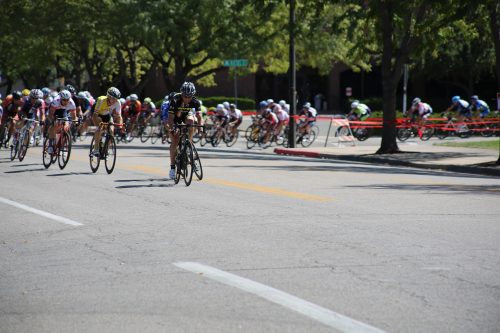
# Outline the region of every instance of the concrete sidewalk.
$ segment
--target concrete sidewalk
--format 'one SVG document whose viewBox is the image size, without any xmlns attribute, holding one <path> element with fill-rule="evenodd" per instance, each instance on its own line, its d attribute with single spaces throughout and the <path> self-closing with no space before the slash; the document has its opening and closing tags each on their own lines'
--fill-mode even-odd
<svg viewBox="0 0 500 333">
<path fill-rule="evenodd" d="M 363 146 L 351 146 L 345 144 L 341 146 L 298 148 L 277 148 L 273 151 L 278 154 L 304 156 L 308 157 L 334 159 L 400 166 L 404 166 L 428 169 L 444 170 L 448 171 L 487 175 L 500 176 L 500 165 L 495 164 L 499 157 L 499 153 L 497 150 L 441 146 L 437 146 L 429 144 L 423 145 L 398 145 L 403 152 L 398 154 L 374 154 L 380 146 L 365 145 Z"/>
</svg>

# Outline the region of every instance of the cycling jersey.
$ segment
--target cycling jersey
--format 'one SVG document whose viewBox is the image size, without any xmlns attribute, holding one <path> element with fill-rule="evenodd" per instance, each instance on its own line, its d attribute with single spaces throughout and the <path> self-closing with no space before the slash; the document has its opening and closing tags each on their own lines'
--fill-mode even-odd
<svg viewBox="0 0 500 333">
<path fill-rule="evenodd" d="M 167 120 L 168 120 L 168 113 L 170 105 L 170 101 L 169 100 L 165 100 L 161 105 L 160 109 L 161 115 L 161 121 L 164 122 Z"/>
<path fill-rule="evenodd" d="M 282 109 L 276 113 L 277 117 L 280 123 L 281 122 L 287 123 L 288 122 L 290 117 L 289 114 Z"/>
<path fill-rule="evenodd" d="M 229 116 L 231 120 L 239 120 L 243 118 L 243 116 L 241 110 L 237 109 L 233 109 L 235 110 L 229 110 Z"/>
<path fill-rule="evenodd" d="M 200 102 L 195 98 L 197 97 L 192 97 L 191 101 L 187 104 L 183 104 L 181 92 L 172 97 L 172 101 L 171 99 L 168 114 L 174 116 L 174 122 L 178 123 L 185 122 L 187 116 L 194 116 L 198 112 L 200 112 Z"/>
<path fill-rule="evenodd" d="M 117 115 L 121 115 L 121 104 L 119 100 L 116 100 L 115 104 L 109 105 L 108 102 L 108 97 L 106 96 L 100 96 L 97 100 L 94 107 L 94 112 L 95 112 L 100 116 Z"/>
<path fill-rule="evenodd" d="M 432 109 L 428 103 L 421 102 L 414 106 L 412 106 L 412 110 L 415 111 L 417 111 L 419 116 L 421 117 L 432 113 L 433 110 Z"/>
<path fill-rule="evenodd" d="M 484 117 L 490 113 L 490 111 L 489 107 L 485 101 L 481 100 L 477 100 L 471 104 L 471 109 L 474 111 L 480 111 L 480 117 Z"/>
<path fill-rule="evenodd" d="M 44 112 L 45 108 L 45 103 L 43 99 L 39 99 L 35 100 L 36 101 L 32 103 L 31 99 L 28 99 L 24 104 L 20 112 L 24 114 L 21 115 L 29 119 L 34 119 L 42 113 Z"/>
<path fill-rule="evenodd" d="M 463 115 L 470 115 L 470 106 L 468 102 L 464 100 L 461 99 L 455 103 L 451 106 L 451 110 L 456 111 Z"/>
<path fill-rule="evenodd" d="M 74 111 L 76 108 L 74 101 L 70 98 L 66 105 L 62 105 L 61 102 L 61 98 L 62 97 L 59 96 L 55 97 L 51 104 L 50 108 L 51 110 L 55 110 L 55 115 L 54 113 L 55 118 L 66 118 L 67 120 L 68 115 L 67 111 Z"/>
<path fill-rule="evenodd" d="M 142 106 L 141 102 L 137 100 L 135 101 L 131 101 L 127 102 L 128 110 L 127 115 L 131 117 L 132 117 L 136 116 L 140 111 L 141 113 Z"/>
</svg>

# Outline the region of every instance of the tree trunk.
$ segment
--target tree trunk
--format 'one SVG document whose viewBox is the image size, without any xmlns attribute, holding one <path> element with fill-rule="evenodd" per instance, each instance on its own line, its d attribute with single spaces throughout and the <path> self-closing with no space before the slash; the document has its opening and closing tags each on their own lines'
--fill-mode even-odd
<svg viewBox="0 0 500 333">
<path fill-rule="evenodd" d="M 381 25 L 382 31 L 383 52 L 382 57 L 383 112 L 383 124 L 381 145 L 376 154 L 391 154 L 400 152 L 396 140 L 396 86 L 399 76 L 395 75 L 398 71 L 393 69 L 393 40 L 394 30 L 393 21 L 394 17 L 393 12 L 392 3 L 384 1 L 379 5 L 379 21 Z"/>
<path fill-rule="evenodd" d="M 495 64 L 496 72 L 497 88 L 497 92 L 500 92 L 500 21 L 499 23 L 500 15 L 500 4 L 496 3 L 497 4 L 492 4 L 488 5 L 488 9 L 490 18 L 490 24 L 492 36 L 494 42 L 496 61 L 496 66 Z"/>
</svg>

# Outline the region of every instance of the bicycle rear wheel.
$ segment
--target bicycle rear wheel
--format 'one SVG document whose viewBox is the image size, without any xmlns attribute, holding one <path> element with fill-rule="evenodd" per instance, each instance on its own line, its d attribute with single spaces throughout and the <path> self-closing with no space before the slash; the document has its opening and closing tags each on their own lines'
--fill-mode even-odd
<svg viewBox="0 0 500 333">
<path fill-rule="evenodd" d="M 107 138 L 104 148 L 105 167 L 108 174 L 112 173 L 114 169 L 116 160 L 116 144 L 115 140 L 113 136 L 108 136 L 108 140 Z"/>
<path fill-rule="evenodd" d="M 422 141 L 428 141 L 434 134 L 435 130 L 433 127 L 429 127 L 425 126 L 424 127 L 420 129 L 421 133 L 420 138 Z"/>
<path fill-rule="evenodd" d="M 149 134 L 148 127 L 140 127 L 139 130 L 140 136 L 140 140 L 143 144 L 144 143 L 148 140 L 149 137 Z"/>
<path fill-rule="evenodd" d="M 193 144 L 193 149 L 194 167 L 194 172 L 199 181 L 203 179 L 203 169 L 199 155 L 195 146 Z"/>
<path fill-rule="evenodd" d="M 72 140 L 71 136 L 68 132 L 64 132 L 61 137 L 60 140 L 60 146 L 58 149 L 58 164 L 61 170 L 63 170 L 66 166 L 69 160 L 71 154 Z"/>
<path fill-rule="evenodd" d="M 182 154 L 184 171 L 184 181 L 187 187 L 191 184 L 194 170 L 194 160 L 193 147 L 191 142 L 187 141 L 184 148 L 184 153 Z"/>
<path fill-rule="evenodd" d="M 160 139 L 161 135 L 161 131 L 159 126 L 153 126 L 152 124 L 151 129 L 151 143 L 154 144 Z"/>
<path fill-rule="evenodd" d="M 98 170 L 100 163 L 100 156 L 94 156 L 93 151 L 94 153 L 94 146 L 95 138 L 92 138 L 90 146 L 89 157 L 90 166 L 93 173 L 94 173 Z"/>
<path fill-rule="evenodd" d="M 18 151 L 19 147 L 19 140 L 13 140 L 13 143 L 10 148 L 10 160 L 13 161 L 17 156 Z"/>
</svg>

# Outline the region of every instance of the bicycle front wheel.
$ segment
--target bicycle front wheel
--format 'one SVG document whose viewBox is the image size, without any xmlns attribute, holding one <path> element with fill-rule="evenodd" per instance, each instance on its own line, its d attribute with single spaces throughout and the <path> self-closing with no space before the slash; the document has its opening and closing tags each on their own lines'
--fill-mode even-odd
<svg viewBox="0 0 500 333">
<path fill-rule="evenodd" d="M 193 149 L 194 167 L 194 172 L 199 181 L 203 179 L 203 170 L 201 162 L 199 155 L 195 146 L 193 144 Z"/>
<path fill-rule="evenodd" d="M 100 164 L 100 156 L 94 156 L 94 148 L 95 138 L 92 138 L 90 146 L 89 157 L 90 166 L 93 173 L 97 172 L 98 169 Z"/>
<path fill-rule="evenodd" d="M 161 131 L 159 126 L 153 126 L 152 124 L 151 129 L 151 143 L 154 144 L 158 141 L 161 136 Z"/>
<path fill-rule="evenodd" d="M 46 169 L 49 168 L 52 163 L 52 158 L 51 154 L 48 153 L 49 142 L 50 140 L 49 138 L 45 138 L 43 146 L 42 158 L 43 164 Z"/>
<path fill-rule="evenodd" d="M 15 143 L 14 141 L 12 145 L 11 144 L 10 156 L 10 160 L 13 161 L 17 156 L 18 151 L 20 144 L 18 139 Z"/>
<path fill-rule="evenodd" d="M 66 166 L 69 160 L 71 154 L 72 140 L 71 135 L 67 132 L 65 132 L 65 133 L 61 135 L 60 141 L 60 145 L 58 153 L 58 163 L 61 170 L 63 170 Z"/>
<path fill-rule="evenodd" d="M 20 162 L 22 162 L 27 152 L 28 147 L 30 139 L 29 136 L 29 132 L 24 132 L 21 136 L 20 141 L 20 145 L 18 154 L 18 158 Z"/>
<path fill-rule="evenodd" d="M 104 149 L 105 167 L 108 174 L 112 173 L 114 169 L 116 160 L 116 144 L 115 140 L 113 136 L 108 136 Z"/>
<path fill-rule="evenodd" d="M 239 134 L 238 130 L 236 129 L 235 133 L 229 135 L 229 139 L 230 140 L 226 141 L 226 145 L 229 147 L 233 146 L 236 142 L 238 140 Z"/>
<path fill-rule="evenodd" d="M 184 171 L 184 181 L 187 187 L 191 184 L 194 170 L 194 161 L 193 146 L 191 142 L 187 141 L 184 148 L 184 153 L 182 154 Z"/>
<path fill-rule="evenodd" d="M 403 142 L 407 140 L 411 135 L 411 130 L 408 128 L 399 128 L 398 130 L 397 128 L 397 133 L 396 135 L 399 140 Z"/>
<path fill-rule="evenodd" d="M 148 127 L 142 127 L 139 130 L 140 136 L 140 140 L 143 144 L 144 143 L 148 140 L 149 137 L 149 134 Z"/>
<path fill-rule="evenodd" d="M 312 127 L 310 133 L 306 134 L 304 134 L 301 141 L 301 145 L 304 147 L 307 147 L 311 145 L 315 140 L 317 136 L 317 132 L 318 133 L 316 128 Z"/>
</svg>

